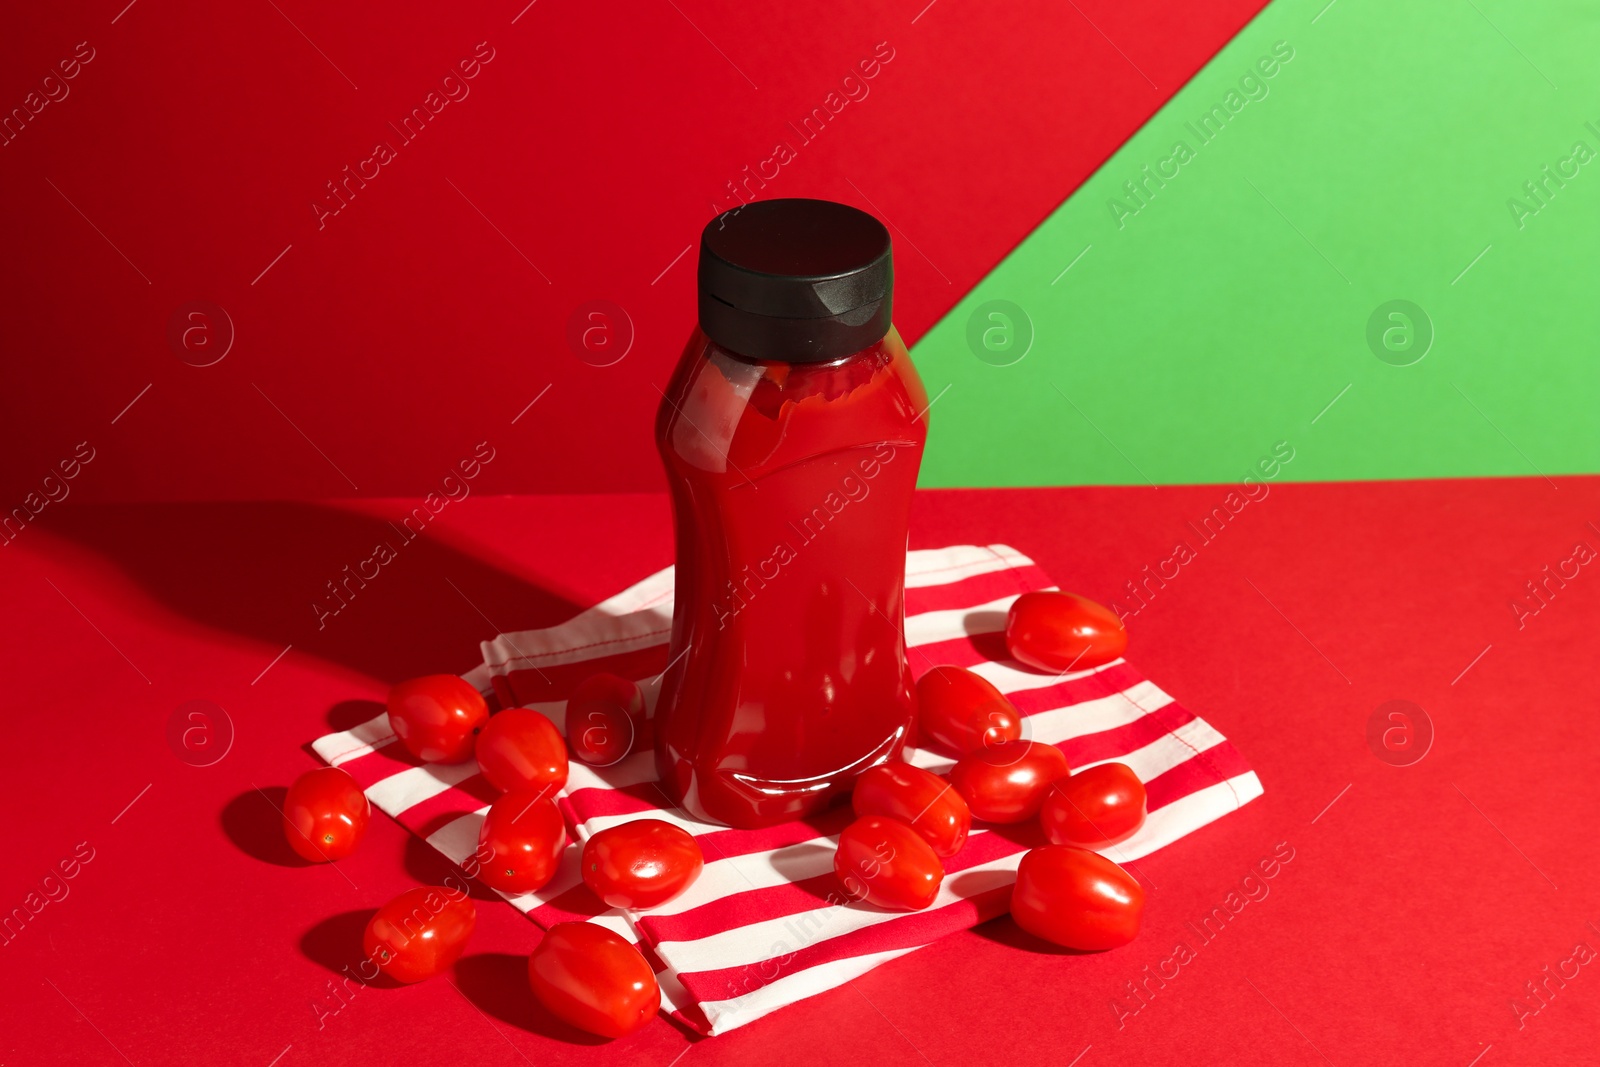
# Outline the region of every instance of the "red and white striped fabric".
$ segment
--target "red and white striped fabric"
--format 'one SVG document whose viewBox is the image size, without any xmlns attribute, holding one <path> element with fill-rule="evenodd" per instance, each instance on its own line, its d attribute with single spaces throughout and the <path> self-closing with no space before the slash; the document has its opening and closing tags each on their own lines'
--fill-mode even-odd
<svg viewBox="0 0 1600 1067">
<path fill-rule="evenodd" d="M 884 912 L 863 903 L 840 903 L 831 863 L 837 835 L 852 818 L 846 805 L 810 819 L 749 831 L 701 823 L 672 807 L 657 785 L 647 736 L 632 755 L 612 767 L 594 768 L 573 760 L 568 784 L 558 801 L 575 839 L 556 878 L 541 891 L 507 899 L 541 926 L 580 918 L 604 924 L 640 946 L 658 972 L 665 1010 L 701 1034 L 719 1034 L 828 989 L 950 933 L 1004 914 L 1020 855 L 1043 841 L 1036 824 L 974 830 L 962 852 L 946 862 L 947 875 L 934 905 L 917 913 Z M 1002 635 L 1006 609 L 1021 592 L 1055 587 L 1037 565 L 1011 548 L 996 545 L 909 552 L 907 560 L 906 632 L 916 673 L 947 662 L 974 669 L 1004 692 L 1024 715 L 1028 737 L 1060 746 L 1074 770 L 1109 760 L 1127 763 L 1146 784 L 1151 814 L 1139 834 L 1105 853 L 1120 863 L 1139 859 L 1262 795 L 1262 785 L 1232 744 L 1122 661 L 1058 677 L 1027 670 L 1007 658 Z M 563 724 L 565 695 L 591 672 L 605 670 L 639 680 L 651 712 L 665 667 L 674 593 L 670 567 L 558 627 L 502 635 L 483 644 L 484 664 L 463 676 L 505 706 L 530 706 Z M 323 737 L 312 746 L 323 759 L 354 774 L 372 802 L 459 864 L 474 852 L 483 815 L 495 794 L 474 764 L 420 765 L 403 750 L 381 715 L 352 730 Z M 581 842 L 600 830 L 641 816 L 667 820 L 694 833 L 708 861 L 699 880 L 681 897 L 647 913 L 605 908 L 581 883 L 576 861 Z M 908 760 L 939 773 L 951 762 L 934 751 L 911 749 Z"/>
</svg>

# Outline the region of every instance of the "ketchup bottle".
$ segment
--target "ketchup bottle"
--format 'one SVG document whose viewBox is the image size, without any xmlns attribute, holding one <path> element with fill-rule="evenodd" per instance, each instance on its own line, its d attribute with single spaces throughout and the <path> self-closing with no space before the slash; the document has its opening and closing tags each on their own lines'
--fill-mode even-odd
<svg viewBox="0 0 1600 1067">
<path fill-rule="evenodd" d="M 749 829 L 803 816 L 850 789 L 860 772 L 899 756 L 915 718 L 915 690 L 903 633 L 908 514 L 926 437 L 927 394 L 891 321 L 892 263 L 890 234 L 878 220 L 855 208 L 822 200 L 780 199 L 752 203 L 714 218 L 703 231 L 699 259 L 698 321 L 659 407 L 655 433 L 672 493 L 676 543 L 675 605 L 669 661 L 655 715 L 657 765 L 665 789 L 695 817 Z"/>
</svg>

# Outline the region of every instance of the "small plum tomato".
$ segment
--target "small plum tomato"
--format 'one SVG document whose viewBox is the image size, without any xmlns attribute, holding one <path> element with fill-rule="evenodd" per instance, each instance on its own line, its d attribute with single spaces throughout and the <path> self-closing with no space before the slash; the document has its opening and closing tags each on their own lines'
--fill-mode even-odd
<svg viewBox="0 0 1600 1067">
<path fill-rule="evenodd" d="M 406 749 L 417 758 L 427 762 L 460 763 L 472 755 L 476 738 L 489 719 L 488 707 L 482 695 L 468 683 L 455 675 L 439 674 L 411 679 L 394 686 L 389 693 L 387 704 L 391 727 Z"/>
<path fill-rule="evenodd" d="M 1055 591 L 1035 591 L 1018 596 L 1009 610 L 1005 633 L 1008 650 L 1014 659 L 1030 667 L 1053 673 L 1090 669 L 1115 660 L 1123 654 L 1127 645 L 1127 632 L 1116 613 L 1092 600 L 1075 594 Z"/>
<path fill-rule="evenodd" d="M 1051 844 L 1097 849 L 1126 840 L 1143 825 L 1147 814 L 1147 798 L 1144 786 L 1132 769 L 1121 763 L 1104 763 L 1054 781 L 1040 813 L 1041 826 Z"/>
<path fill-rule="evenodd" d="M 833 866 L 847 896 L 890 910 L 913 911 L 927 908 L 936 898 L 944 873 L 941 861 L 930 845 L 912 828 L 899 820 L 877 815 L 869 815 L 857 819 L 842 831 Z"/>
<path fill-rule="evenodd" d="M 1122 867 L 1094 852 L 1069 845 L 1050 845 L 1031 850 L 1021 859 L 1010 905 L 1014 920 L 1025 930 L 1052 943 L 1072 949 L 1094 951 L 1114 948 L 1129 942 L 1138 934 L 1144 905 L 1144 890 Z"/>
<path fill-rule="evenodd" d="M 551 721 L 538 711 L 526 708 L 508 708 L 492 716 L 477 739 L 476 754 L 480 769 L 491 784 L 503 792 L 526 789 L 543 789 L 552 794 L 565 784 L 568 776 L 568 761 L 565 741 Z"/>
<path fill-rule="evenodd" d="M 919 744 L 931 743 L 958 757 L 1022 737 L 1022 719 L 1016 708 L 992 683 L 975 673 L 960 667 L 944 665 L 931 668 L 917 681 Z"/>
<path fill-rule="evenodd" d="M 585 842 L 580 860 L 583 881 L 607 906 L 648 910 L 680 896 L 698 877 L 704 865 L 702 851 L 692 836 L 680 827 L 658 819 L 637 819 L 598 831 Z"/>
<path fill-rule="evenodd" d="M 620 1037 L 639 1029 L 658 1014 L 661 993 L 651 966 L 634 946 L 610 930 L 590 922 L 567 922 L 551 926 L 529 957 L 529 980 L 536 998 L 557 1017 L 584 1031 L 607 1038 Z"/>
<path fill-rule="evenodd" d="M 971 826 L 971 813 L 964 799 L 948 782 L 929 771 L 903 762 L 889 762 L 869 769 L 858 778 L 852 794 L 852 805 L 856 816 L 879 815 L 901 820 L 920 834 L 940 857 L 947 858 L 959 852 L 965 842 Z"/>
<path fill-rule="evenodd" d="M 448 969 L 460 956 L 475 927 L 476 910 L 464 892 L 439 886 L 408 889 L 380 908 L 366 926 L 363 943 L 367 957 L 389 976 L 404 983 L 419 982 Z"/>
<path fill-rule="evenodd" d="M 495 889 L 514 894 L 533 892 L 548 883 L 557 870 L 567 839 L 563 816 L 544 790 L 516 790 L 501 795 L 490 807 L 480 828 L 477 873 L 480 880 Z"/>
<path fill-rule="evenodd" d="M 644 718 L 644 698 L 635 682 L 602 671 L 587 678 L 576 687 L 568 698 L 564 720 L 566 736 L 574 756 L 585 763 L 596 766 L 610 766 L 625 758 L 632 751 Z"/>
<path fill-rule="evenodd" d="M 334 767 L 324 767 L 308 771 L 297 778 L 288 790 L 283 809 L 283 827 L 288 844 L 302 857 L 313 862 L 327 862 L 344 858 L 353 852 L 363 837 L 370 819 L 370 804 L 354 778 L 344 771 Z"/>
<path fill-rule="evenodd" d="M 1030 818 L 1038 813 L 1053 782 L 1070 774 L 1067 760 L 1058 747 L 1034 741 L 1013 741 L 966 756 L 956 763 L 949 774 L 950 782 L 966 801 L 974 819 L 992 823 L 1016 823 Z"/>
</svg>

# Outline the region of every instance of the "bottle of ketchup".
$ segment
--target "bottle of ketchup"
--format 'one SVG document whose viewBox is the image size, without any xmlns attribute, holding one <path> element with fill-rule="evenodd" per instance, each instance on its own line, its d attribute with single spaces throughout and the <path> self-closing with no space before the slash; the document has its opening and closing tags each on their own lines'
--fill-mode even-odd
<svg viewBox="0 0 1600 1067">
<path fill-rule="evenodd" d="M 927 394 L 891 321 L 892 263 L 890 235 L 879 221 L 858 209 L 821 200 L 781 199 L 751 203 L 713 219 L 703 231 L 699 259 L 698 323 L 660 404 L 655 432 L 671 488 L 676 541 L 675 607 L 669 661 L 655 716 L 657 765 L 665 789 L 695 817 L 749 829 L 799 817 L 827 805 L 866 769 L 899 756 L 915 718 L 915 690 L 903 632 L 908 512 L 926 438 Z"/>
</svg>

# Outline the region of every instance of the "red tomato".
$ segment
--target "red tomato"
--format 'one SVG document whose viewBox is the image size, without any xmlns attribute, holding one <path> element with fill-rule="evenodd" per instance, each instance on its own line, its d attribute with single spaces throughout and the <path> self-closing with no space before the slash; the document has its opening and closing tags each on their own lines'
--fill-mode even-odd
<svg viewBox="0 0 1600 1067">
<path fill-rule="evenodd" d="M 475 927 L 476 913 L 471 901 L 454 890 L 438 886 L 413 888 L 404 892 L 379 909 L 366 928 L 363 942 L 366 955 L 386 974 L 401 982 L 412 983 L 424 980 L 449 968 L 460 956 Z"/>
<path fill-rule="evenodd" d="M 1040 812 L 1041 823 L 1048 840 L 1053 844 L 1096 849 L 1125 840 L 1143 825 L 1147 812 L 1147 797 L 1143 784 L 1130 768 L 1120 763 L 1106 763 L 1089 768 L 1054 782 Z"/>
<path fill-rule="evenodd" d="M 617 763 L 631 752 L 644 714 L 644 699 L 637 685 L 616 675 L 602 672 L 587 678 L 576 687 L 568 699 L 565 715 L 565 731 L 574 756 L 586 763 L 597 766 L 607 766 Z"/>
<path fill-rule="evenodd" d="M 924 741 L 931 741 L 959 757 L 992 746 L 1020 739 L 1022 735 L 1021 716 L 1009 700 L 984 678 L 968 670 L 953 666 L 935 666 L 917 681 L 919 737 Z"/>
<path fill-rule="evenodd" d="M 910 826 L 942 857 L 954 856 L 965 843 L 971 824 L 971 813 L 965 801 L 948 782 L 928 771 L 905 763 L 893 762 L 872 767 L 857 780 L 851 798 L 856 816 L 879 815 L 899 820 Z"/>
<path fill-rule="evenodd" d="M 420 677 L 398 684 L 391 689 L 387 704 L 392 729 L 405 747 L 419 759 L 430 762 L 459 763 L 472 755 L 475 738 L 489 720 L 487 703 L 477 690 L 457 676 L 440 674 Z"/>
<path fill-rule="evenodd" d="M 364 836 L 370 817 L 370 806 L 364 793 L 348 773 L 332 766 L 304 772 L 289 788 L 283 810 L 283 823 L 286 840 L 296 853 L 314 863 L 341 859 L 351 854 Z"/>
<path fill-rule="evenodd" d="M 913 911 L 928 907 L 936 898 L 944 873 L 940 859 L 931 846 L 914 830 L 903 822 L 883 816 L 869 815 L 856 820 L 842 832 L 834 861 L 834 868 L 848 896 L 886 909 Z"/>
<path fill-rule="evenodd" d="M 691 835 L 675 825 L 656 819 L 637 819 L 602 830 L 590 837 L 584 846 L 581 859 L 582 880 L 608 906 L 641 909 L 656 907 L 680 895 L 698 878 L 704 863 L 701 850 Z"/>
<path fill-rule="evenodd" d="M 509 893 L 532 892 L 544 886 L 555 873 L 567 840 L 563 818 L 555 804 L 542 790 L 517 790 L 502 795 L 491 806 L 480 829 L 478 878 L 491 887 Z"/>
<path fill-rule="evenodd" d="M 542 789 L 552 794 L 566 783 L 568 772 L 565 741 L 550 720 L 535 710 L 523 708 L 504 709 L 491 718 L 478 737 L 475 753 L 481 770 L 490 783 L 500 790 Z"/>
<path fill-rule="evenodd" d="M 992 823 L 1013 823 L 1029 819 L 1040 811 L 1052 782 L 1069 774 L 1069 766 L 1061 750 L 1051 745 L 1030 741 L 1013 741 L 966 756 L 956 763 L 949 776 L 951 784 L 969 805 L 973 818 Z"/>
<path fill-rule="evenodd" d="M 1037 936 L 1064 947 L 1082 950 L 1103 950 L 1126 944 L 1138 934 L 1144 905 L 1144 890 L 1123 868 L 1094 852 L 1068 845 L 1050 845 L 1031 850 L 1021 859 L 1010 908 L 1017 925 Z"/>
<path fill-rule="evenodd" d="M 556 1016 L 584 1031 L 608 1038 L 620 1037 L 639 1029 L 658 1013 L 661 993 L 651 966 L 634 946 L 609 929 L 587 922 L 569 922 L 552 925 L 529 958 L 530 983 L 537 999 Z"/>
<path fill-rule="evenodd" d="M 1024 593 L 1014 601 L 1008 614 L 1006 633 L 1007 646 L 1013 658 L 1031 667 L 1054 673 L 1088 669 L 1114 660 L 1122 655 L 1127 645 L 1127 633 L 1117 615 L 1100 604 L 1075 594 L 1052 591 Z"/>
</svg>

